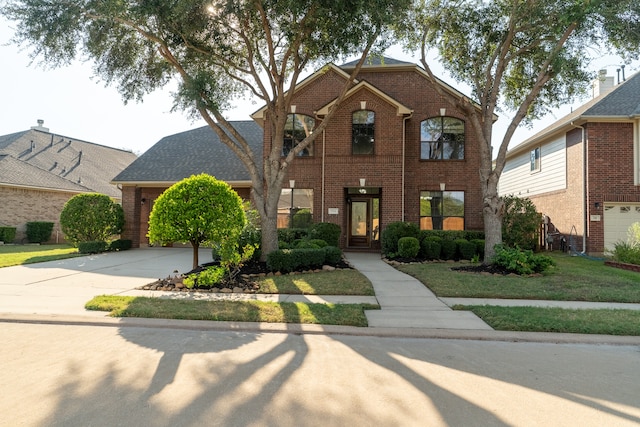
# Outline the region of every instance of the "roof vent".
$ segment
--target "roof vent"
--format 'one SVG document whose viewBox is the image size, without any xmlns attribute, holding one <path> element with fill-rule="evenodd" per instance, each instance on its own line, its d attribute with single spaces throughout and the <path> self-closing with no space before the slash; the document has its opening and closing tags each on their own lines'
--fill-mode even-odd
<svg viewBox="0 0 640 427">
<path fill-rule="evenodd" d="M 37 126 L 32 126 L 31 128 L 32 130 L 36 130 L 44 132 L 49 132 L 49 128 L 43 126 L 44 124 L 44 120 L 40 119 L 38 119 L 37 122 Z"/>
</svg>

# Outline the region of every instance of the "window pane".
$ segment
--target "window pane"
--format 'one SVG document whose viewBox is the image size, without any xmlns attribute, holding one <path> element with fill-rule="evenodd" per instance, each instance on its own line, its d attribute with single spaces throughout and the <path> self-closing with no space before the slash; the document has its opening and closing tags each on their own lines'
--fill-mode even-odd
<svg viewBox="0 0 640 427">
<path fill-rule="evenodd" d="M 301 114 L 288 114 L 285 126 L 285 134 L 283 144 L 283 156 L 286 156 L 295 146 L 301 142 L 308 136 L 312 134 L 315 124 L 315 118 Z M 313 154 L 313 142 L 298 154 L 298 156 L 308 156 Z"/>
<path fill-rule="evenodd" d="M 451 216 L 464 217 L 464 192 L 455 191 L 457 192 L 444 192 L 444 215 L 448 217 Z"/>
<path fill-rule="evenodd" d="M 442 216 L 442 193 L 438 192 L 422 191 L 420 197 L 420 216 Z"/>
<path fill-rule="evenodd" d="M 464 122 L 458 119 L 450 117 L 438 117 L 427 119 L 421 122 L 421 159 L 464 159 Z"/>
<path fill-rule="evenodd" d="M 371 111 L 361 110 L 353 113 L 352 122 L 352 154 L 374 154 L 374 131 L 375 113 Z"/>
</svg>

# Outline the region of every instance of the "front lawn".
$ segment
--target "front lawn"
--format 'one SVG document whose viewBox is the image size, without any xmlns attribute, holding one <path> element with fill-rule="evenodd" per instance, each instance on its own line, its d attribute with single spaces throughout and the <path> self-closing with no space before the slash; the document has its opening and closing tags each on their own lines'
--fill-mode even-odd
<svg viewBox="0 0 640 427">
<path fill-rule="evenodd" d="M 632 310 L 614 310 L 610 309 L 590 310 L 532 307 L 470 306 L 460 306 L 452 307 L 457 310 L 467 310 L 471 311 L 496 330 L 517 331 L 595 334 L 634 336 L 640 336 L 640 311 Z"/>
<path fill-rule="evenodd" d="M 362 304 L 324 304 L 284 303 L 249 301 L 191 301 L 143 297 L 111 296 L 98 296 L 89 301 L 85 306 L 88 310 L 107 311 L 114 317 L 132 317 L 222 321 L 312 324 L 337 325 L 367 327 L 367 320 L 363 310 L 380 309 L 378 305 Z"/>
<path fill-rule="evenodd" d="M 374 296 L 375 294 L 371 283 L 365 276 L 356 270 L 335 270 L 335 271 L 316 273 L 299 273 L 267 277 L 256 280 L 260 286 L 256 293 L 275 294 L 295 294 L 318 295 L 357 295 Z"/>
<path fill-rule="evenodd" d="M 640 303 L 640 273 L 605 266 L 603 260 L 593 260 L 583 257 L 559 253 L 550 253 L 557 264 L 540 277 L 529 277 L 490 275 L 475 273 L 452 271 L 452 267 L 470 264 L 452 263 L 429 263 L 400 265 L 398 269 L 415 277 L 427 286 L 439 297 L 495 298 L 506 299 L 522 299 Z"/>
<path fill-rule="evenodd" d="M 0 245 L 0 267 L 4 267 L 18 265 L 36 263 L 81 256 L 78 252 L 77 248 L 67 244 L 54 244 L 50 245 Z"/>
</svg>

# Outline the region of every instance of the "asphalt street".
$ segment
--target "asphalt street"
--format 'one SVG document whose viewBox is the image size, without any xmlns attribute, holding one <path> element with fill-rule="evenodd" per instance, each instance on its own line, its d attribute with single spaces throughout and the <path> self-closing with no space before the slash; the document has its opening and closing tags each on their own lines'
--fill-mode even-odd
<svg viewBox="0 0 640 427">
<path fill-rule="evenodd" d="M 631 345 L 566 344 L 282 333 L 263 333 L 107 325 L 38 324 L 5 322 L 0 326 L 0 425 L 7 426 L 430 426 L 636 426 L 640 424 L 640 347 Z"/>
</svg>

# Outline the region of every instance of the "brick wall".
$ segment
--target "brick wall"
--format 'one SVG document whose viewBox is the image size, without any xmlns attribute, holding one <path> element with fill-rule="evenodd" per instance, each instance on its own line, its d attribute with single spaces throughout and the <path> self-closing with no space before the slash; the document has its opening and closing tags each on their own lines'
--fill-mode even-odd
<svg viewBox="0 0 640 427">
<path fill-rule="evenodd" d="M 0 199 L 2 203 L 0 210 L 0 224 L 17 228 L 15 242 L 20 242 L 26 238 L 26 222 L 39 221 L 53 222 L 54 226 L 50 243 L 60 242 L 64 241 L 59 222 L 59 217 L 65 203 L 76 194 L 62 192 L 33 190 L 8 187 L 0 187 Z"/>
</svg>

